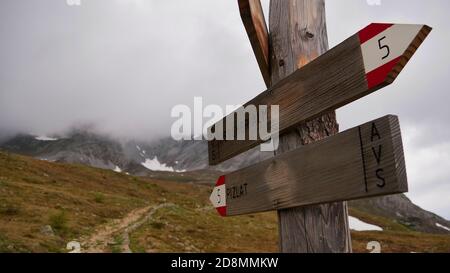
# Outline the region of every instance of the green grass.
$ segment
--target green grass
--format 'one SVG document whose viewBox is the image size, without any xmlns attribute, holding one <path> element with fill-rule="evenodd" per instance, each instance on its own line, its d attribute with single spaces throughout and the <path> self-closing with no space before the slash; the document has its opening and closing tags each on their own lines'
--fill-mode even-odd
<svg viewBox="0 0 450 273">
<path fill-rule="evenodd" d="M 114 239 L 114 246 L 113 244 L 110 248 L 112 253 L 121 253 L 122 251 L 122 247 L 121 247 L 124 241 L 123 237 L 120 235 L 116 235 Z"/>
<path fill-rule="evenodd" d="M 68 232 L 68 219 L 67 214 L 63 211 L 58 211 L 58 212 L 54 214 L 49 217 L 49 223 L 52 228 L 53 229 L 59 233 L 61 233 L 63 234 Z"/>
<path fill-rule="evenodd" d="M 104 203 L 105 199 L 104 195 L 102 193 L 98 192 L 96 193 L 95 193 L 94 197 L 94 201 L 97 203 Z"/>
<path fill-rule="evenodd" d="M 66 243 L 94 231 L 96 227 L 112 219 L 121 218 L 134 209 L 152 204 L 153 200 L 158 200 L 161 187 L 156 184 L 149 189 L 147 185 L 154 182 L 147 179 L 135 178 L 106 170 L 102 170 L 79 165 L 60 164 L 36 160 L 31 158 L 15 155 L 10 155 L 0 152 L 0 233 L 11 242 L 22 245 L 22 249 L 32 252 L 64 252 Z M 50 237 L 40 232 L 44 225 L 51 225 L 55 232 L 56 236 Z M 29 234 L 34 234 L 34 238 L 28 238 Z M 4 164 L 7 160 L 9 164 Z"/>
</svg>

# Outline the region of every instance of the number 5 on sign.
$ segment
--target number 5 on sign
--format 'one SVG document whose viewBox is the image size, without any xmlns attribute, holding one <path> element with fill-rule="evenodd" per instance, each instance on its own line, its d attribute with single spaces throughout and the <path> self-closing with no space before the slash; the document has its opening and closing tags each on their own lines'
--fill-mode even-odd
<svg viewBox="0 0 450 273">
<path fill-rule="evenodd" d="M 227 204 L 226 199 L 226 192 L 225 177 L 221 176 L 218 180 L 215 188 L 214 188 L 210 198 L 211 203 L 216 207 L 220 215 L 225 216 L 226 216 L 226 208 Z"/>
<path fill-rule="evenodd" d="M 66 249 L 71 251 L 68 253 L 81 253 L 81 245 L 80 243 L 75 241 L 72 241 L 68 243 Z"/>
<path fill-rule="evenodd" d="M 372 24 L 359 33 L 363 58 L 364 60 L 365 71 L 368 77 L 369 87 L 374 86 L 385 80 L 387 72 L 392 70 L 393 67 L 397 65 L 403 55 L 411 45 L 411 41 L 413 41 L 424 26 L 422 25 L 394 24 Z M 418 47 L 413 45 L 416 49 Z"/>
<path fill-rule="evenodd" d="M 372 241 L 368 243 L 366 249 L 372 252 L 369 253 L 381 253 L 381 244 L 379 242 L 375 241 Z"/>
<path fill-rule="evenodd" d="M 382 40 L 386 39 L 386 36 L 383 37 L 378 40 L 379 46 L 380 49 L 383 50 L 381 49 L 386 49 L 387 51 L 386 55 L 382 57 L 383 60 L 388 57 L 389 57 L 390 53 L 390 49 L 388 45 L 382 45 Z"/>
</svg>

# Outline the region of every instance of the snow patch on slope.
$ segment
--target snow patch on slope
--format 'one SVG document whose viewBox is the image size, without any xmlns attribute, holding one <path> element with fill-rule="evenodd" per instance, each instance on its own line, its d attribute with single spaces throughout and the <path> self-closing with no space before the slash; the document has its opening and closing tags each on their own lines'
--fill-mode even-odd
<svg viewBox="0 0 450 273">
<path fill-rule="evenodd" d="M 144 167 L 152 171 L 157 171 L 176 172 L 185 172 L 185 170 L 178 171 L 176 170 L 172 167 L 168 166 L 164 163 L 161 163 L 156 156 L 152 159 L 146 159 L 145 162 L 141 163 Z"/>
<path fill-rule="evenodd" d="M 447 227 L 438 223 L 436 223 L 436 226 L 445 230 L 450 231 L 450 228 Z"/>
<path fill-rule="evenodd" d="M 350 229 L 357 231 L 382 231 L 384 230 L 380 227 L 366 223 L 354 217 L 350 216 L 349 217 L 349 221 Z"/>
<path fill-rule="evenodd" d="M 118 166 L 116 166 L 114 170 L 116 172 L 121 173 L 122 171 L 120 167 Z"/>
<path fill-rule="evenodd" d="M 39 141 L 56 141 L 59 139 L 45 136 L 38 136 L 34 138 Z"/>
</svg>

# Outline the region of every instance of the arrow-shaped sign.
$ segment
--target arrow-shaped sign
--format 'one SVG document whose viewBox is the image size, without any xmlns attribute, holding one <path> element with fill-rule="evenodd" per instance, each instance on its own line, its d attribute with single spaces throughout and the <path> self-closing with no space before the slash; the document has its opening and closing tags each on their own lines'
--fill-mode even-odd
<svg viewBox="0 0 450 273">
<path fill-rule="evenodd" d="M 251 43 L 253 50 L 265 82 L 267 87 L 270 85 L 271 79 L 269 63 L 269 37 L 266 23 L 262 7 L 260 0 L 238 0 L 239 8 L 241 16 L 243 22 Z"/>
<path fill-rule="evenodd" d="M 243 106 L 252 105 L 256 106 L 279 105 L 280 115 L 279 129 L 281 133 L 301 123 L 319 116 L 325 112 L 339 108 L 392 83 L 430 32 L 431 28 L 425 25 L 383 24 L 372 24 L 281 81 Z M 262 143 L 262 139 L 241 141 L 237 140 L 215 140 L 209 141 L 209 160 L 211 165 L 216 165 Z M 223 120 L 224 136 L 227 129 L 232 130 L 236 127 L 236 120 L 233 128 L 226 128 L 227 122 Z M 246 127 L 248 132 L 249 125 L 247 121 Z"/>
<path fill-rule="evenodd" d="M 406 173 L 400 129 L 397 117 L 393 116 L 387 116 L 312 144 L 304 146 L 298 149 L 224 176 L 220 177 L 210 197 L 211 202 L 222 216 L 229 216 L 283 209 L 301 206 L 364 198 L 390 194 L 402 193 L 408 191 Z"/>
<path fill-rule="evenodd" d="M 428 26 L 420 25 L 390 24 L 371 24 L 366 28 L 359 32 L 359 36 L 367 81 L 369 89 L 374 88 L 384 83 L 388 84 L 392 83 L 412 56 L 431 30 Z"/>
</svg>

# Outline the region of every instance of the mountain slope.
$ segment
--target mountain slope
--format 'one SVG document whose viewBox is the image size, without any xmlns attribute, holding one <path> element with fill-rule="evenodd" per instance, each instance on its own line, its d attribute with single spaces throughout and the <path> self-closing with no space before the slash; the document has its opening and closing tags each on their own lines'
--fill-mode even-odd
<svg viewBox="0 0 450 273">
<path fill-rule="evenodd" d="M 151 142 L 133 141 L 118 141 L 105 136 L 85 131 L 78 130 L 61 137 L 53 138 L 28 135 L 19 135 L 0 143 L 0 149 L 14 153 L 31 156 L 45 160 L 69 163 L 76 163 L 113 170 L 119 167 L 122 171 L 137 175 L 145 175 L 147 170 L 162 171 L 173 171 L 177 172 L 210 169 L 227 172 L 246 166 L 270 157 L 272 153 L 260 153 L 257 148 L 213 168 L 208 166 L 207 151 L 207 143 L 203 141 L 176 141 L 170 138 L 166 138 Z M 144 167 L 146 161 L 152 161 L 154 169 Z"/>
<path fill-rule="evenodd" d="M 221 219 L 210 205 L 208 199 L 210 187 L 188 183 L 181 183 L 173 181 L 135 177 L 110 171 L 85 166 L 47 162 L 17 155 L 0 152 L 0 252 L 65 252 L 66 244 L 71 241 L 85 242 L 83 249 L 95 249 L 102 252 L 114 252 L 117 245 L 121 243 L 121 237 L 127 225 L 120 227 L 120 223 L 136 224 L 150 209 L 166 204 L 173 204 L 174 208 L 196 212 L 199 219 L 206 212 L 211 218 L 230 226 L 229 230 L 233 233 L 238 233 L 240 228 L 244 228 L 250 232 L 260 233 L 258 222 L 266 222 L 267 214 L 229 219 Z M 268 247 L 262 248 L 251 242 L 257 237 L 251 237 L 232 247 L 255 251 L 269 251 Z M 204 233 L 206 237 L 221 227 L 212 224 L 205 227 L 209 230 Z M 275 232 L 268 240 L 267 245 L 274 244 Z M 231 251 L 231 246 L 224 245 L 223 251 Z M 94 244 L 98 241 L 90 238 L 104 238 L 98 245 Z M 111 230 L 109 236 L 105 230 Z M 157 252 L 164 248 L 156 248 Z M 185 251 L 182 247 L 177 251 Z"/>
<path fill-rule="evenodd" d="M 123 151 L 122 147 L 119 143 L 108 138 L 85 132 L 75 132 L 69 136 L 71 137 L 61 138 L 36 137 L 29 135 L 19 135 L 9 140 L 2 144 L 2 149 L 15 153 L 32 156 L 44 160 L 71 163 L 77 163 L 107 169 L 113 169 L 119 165 L 125 165 L 127 162 L 123 155 Z"/>
<path fill-rule="evenodd" d="M 22 156 L 0 152 L 0 252 L 66 252 L 67 242 L 74 241 L 82 243 L 82 251 L 111 252 L 277 252 L 277 235 L 276 212 L 228 218 L 219 217 L 209 203 L 210 186 L 203 186 L 181 174 L 174 173 L 171 178 L 155 179 L 131 176 L 110 171 L 79 165 L 53 163 Z M 350 214 L 368 223 L 381 227 L 383 231 L 352 232 L 354 251 L 367 253 L 366 246 L 369 241 L 377 240 L 381 243 L 383 252 L 450 252 L 450 235 L 437 235 L 415 232 L 391 219 L 363 212 L 353 207 Z"/>
<path fill-rule="evenodd" d="M 437 215 L 422 209 L 413 203 L 405 195 L 401 194 L 399 195 L 387 196 L 362 200 L 351 201 L 349 206 L 357 208 L 360 211 L 392 219 L 396 219 L 397 222 L 414 230 L 423 232 L 441 234 L 450 234 L 449 230 L 444 228 L 450 226 L 450 222 Z"/>
</svg>

